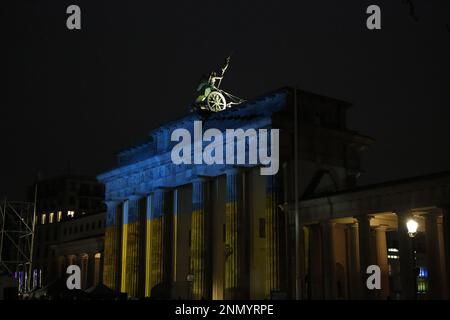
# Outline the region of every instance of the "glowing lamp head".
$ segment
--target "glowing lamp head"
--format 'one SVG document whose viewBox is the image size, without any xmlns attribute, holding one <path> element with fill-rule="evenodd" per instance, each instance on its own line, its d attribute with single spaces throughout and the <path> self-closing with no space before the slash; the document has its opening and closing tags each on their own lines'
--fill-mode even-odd
<svg viewBox="0 0 450 320">
<path fill-rule="evenodd" d="M 406 224 L 409 236 L 412 237 L 414 237 L 416 235 L 418 227 L 418 223 L 417 221 L 413 219 L 409 219 Z"/>
</svg>

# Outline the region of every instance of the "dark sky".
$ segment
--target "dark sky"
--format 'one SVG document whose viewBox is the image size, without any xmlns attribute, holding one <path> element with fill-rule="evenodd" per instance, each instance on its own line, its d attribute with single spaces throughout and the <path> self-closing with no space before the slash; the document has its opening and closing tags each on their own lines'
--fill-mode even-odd
<svg viewBox="0 0 450 320">
<path fill-rule="evenodd" d="M 144 140 L 151 128 L 186 113 L 201 75 L 221 66 L 224 58 L 233 51 L 233 60 L 223 83 L 224 90 L 248 99 L 286 85 L 290 85 L 352 102 L 354 106 L 349 113 L 349 127 L 376 138 L 376 143 L 366 154 L 362 184 L 450 169 L 450 26 L 450 0 L 413 0 L 419 21 L 414 20 L 403 0 L 369 1 L 360 0 L 268 1 L 154 1 L 8 0 L 9 4 L 2 4 L 1 18 L 4 32 L 1 49 L 8 52 L 1 69 L 7 83 L 1 105 L 0 196 L 17 199 L 24 198 L 25 189 L 41 171 L 44 178 L 70 172 L 95 175 L 106 170 L 115 164 L 114 152 Z M 82 12 L 82 31 L 69 31 L 66 27 L 66 7 L 71 4 L 80 5 Z M 382 31 L 369 31 L 366 27 L 366 7 L 377 3 L 382 9 Z"/>
</svg>

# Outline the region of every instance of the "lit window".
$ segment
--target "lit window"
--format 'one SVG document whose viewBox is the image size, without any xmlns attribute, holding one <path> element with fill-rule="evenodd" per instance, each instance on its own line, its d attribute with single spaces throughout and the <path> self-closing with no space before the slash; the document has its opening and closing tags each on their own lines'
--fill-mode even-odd
<svg viewBox="0 0 450 320">
<path fill-rule="evenodd" d="M 52 211 L 49 215 L 49 223 L 53 223 L 54 221 L 54 214 Z"/>
<path fill-rule="evenodd" d="M 417 293 L 420 294 L 426 294 L 428 290 L 428 271 L 426 268 L 422 267 L 420 267 L 419 270 L 419 274 L 417 278 Z"/>
<path fill-rule="evenodd" d="M 419 269 L 419 277 L 426 278 L 428 278 L 428 272 L 427 268 L 421 267 Z"/>
<path fill-rule="evenodd" d="M 57 221 L 60 222 L 62 218 L 62 212 L 60 211 L 58 211 L 57 216 Z"/>
<path fill-rule="evenodd" d="M 68 217 L 72 217 L 73 219 L 75 212 L 73 211 L 68 211 L 67 215 Z"/>
<path fill-rule="evenodd" d="M 41 224 L 45 224 L 46 222 L 46 214 L 42 214 L 41 219 Z"/>
</svg>

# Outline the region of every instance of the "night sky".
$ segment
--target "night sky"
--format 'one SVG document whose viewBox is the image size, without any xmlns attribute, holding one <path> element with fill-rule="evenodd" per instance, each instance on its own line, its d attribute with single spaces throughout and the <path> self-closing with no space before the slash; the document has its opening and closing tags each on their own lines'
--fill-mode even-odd
<svg viewBox="0 0 450 320">
<path fill-rule="evenodd" d="M 368 1 L 361 0 L 267 1 L 114 1 L 110 0 L 80 1 L 8 0 L 9 4 L 3 3 L 0 11 L 3 28 L 2 51 L 7 53 L 7 60 L 3 60 L 1 75 L 8 81 L 1 100 L 0 198 L 24 199 L 27 186 L 36 178 L 38 170 L 46 178 L 69 172 L 96 175 L 115 166 L 115 152 L 144 140 L 151 129 L 186 113 L 201 75 L 220 68 L 225 57 L 232 52 L 232 61 L 222 85 L 225 90 L 247 99 L 287 85 L 352 102 L 354 106 L 349 112 L 348 127 L 373 137 L 377 141 L 364 157 L 365 172 L 360 183 L 371 183 L 450 169 L 450 0 L 412 0 L 419 21 L 415 21 L 405 0 Z M 80 5 L 82 12 L 82 31 L 71 31 L 66 28 L 66 8 L 71 4 Z M 370 31 L 366 28 L 366 7 L 377 3 L 382 9 L 382 30 Z"/>
</svg>

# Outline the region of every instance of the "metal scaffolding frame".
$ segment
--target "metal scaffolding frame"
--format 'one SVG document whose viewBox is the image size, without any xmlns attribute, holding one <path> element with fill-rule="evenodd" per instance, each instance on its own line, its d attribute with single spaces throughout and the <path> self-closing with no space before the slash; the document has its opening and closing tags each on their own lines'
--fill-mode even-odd
<svg viewBox="0 0 450 320">
<path fill-rule="evenodd" d="M 5 273 L 19 280 L 19 291 L 23 293 L 28 292 L 32 289 L 32 276 L 33 253 L 34 239 L 36 220 L 36 210 L 35 203 L 14 201 L 8 201 L 5 199 L 0 205 L 0 274 Z"/>
</svg>

